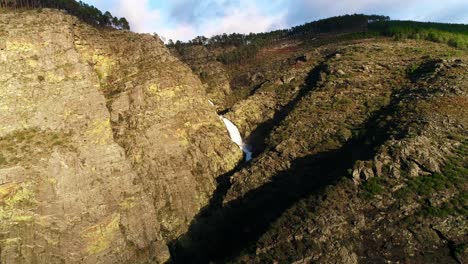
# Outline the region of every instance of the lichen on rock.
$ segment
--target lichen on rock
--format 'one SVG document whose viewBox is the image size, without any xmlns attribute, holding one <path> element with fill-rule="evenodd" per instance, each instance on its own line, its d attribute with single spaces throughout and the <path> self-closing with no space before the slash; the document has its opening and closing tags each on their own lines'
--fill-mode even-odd
<svg viewBox="0 0 468 264">
<path fill-rule="evenodd" d="M 233 168 L 241 158 L 242 153 L 229 140 L 215 112 L 206 103 L 207 99 L 198 80 L 187 67 L 173 57 L 160 41 L 152 36 L 135 34 L 131 32 L 96 28 L 81 22 L 76 18 L 56 10 L 44 9 L 40 13 L 35 10 L 9 11 L 0 13 L 0 27 L 5 48 L 0 49 L 0 67 L 4 69 L 0 78 L 0 143 L 2 150 L 0 157 L 0 263 L 30 262 L 36 260 L 40 263 L 120 263 L 139 262 L 144 263 L 165 262 L 169 257 L 168 242 L 185 231 L 193 218 L 208 202 L 216 186 L 216 177 Z"/>
</svg>

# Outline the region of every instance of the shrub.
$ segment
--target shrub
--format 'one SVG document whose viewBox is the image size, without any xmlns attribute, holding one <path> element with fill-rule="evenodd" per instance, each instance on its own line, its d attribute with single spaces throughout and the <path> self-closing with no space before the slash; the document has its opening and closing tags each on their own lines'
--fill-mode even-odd
<svg viewBox="0 0 468 264">
<path fill-rule="evenodd" d="M 384 182 L 382 178 L 380 177 L 375 177 L 370 179 L 362 185 L 363 188 L 365 192 L 364 195 L 365 198 L 371 198 L 378 194 L 382 193 L 384 189 L 383 184 Z"/>
</svg>

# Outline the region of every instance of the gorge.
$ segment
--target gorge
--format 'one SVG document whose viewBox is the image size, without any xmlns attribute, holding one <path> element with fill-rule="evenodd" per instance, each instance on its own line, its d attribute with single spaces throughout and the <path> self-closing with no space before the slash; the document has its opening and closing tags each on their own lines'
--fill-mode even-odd
<svg viewBox="0 0 468 264">
<path fill-rule="evenodd" d="M 468 25 L 395 21 L 383 16 L 351 15 L 320 20 L 289 29 L 249 35 L 236 35 L 167 45 L 157 35 L 133 33 L 120 27 L 97 25 L 62 10 L 43 8 L 12 9 L 7 7 L 0 11 L 0 263 L 345 263 L 467 263 L 468 90 Z"/>
</svg>

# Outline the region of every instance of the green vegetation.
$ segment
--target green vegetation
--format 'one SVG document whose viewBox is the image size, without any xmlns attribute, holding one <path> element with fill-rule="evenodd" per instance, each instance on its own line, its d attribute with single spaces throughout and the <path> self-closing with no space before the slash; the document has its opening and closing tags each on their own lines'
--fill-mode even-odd
<svg viewBox="0 0 468 264">
<path fill-rule="evenodd" d="M 185 43 L 178 40 L 175 44 L 172 40 L 169 40 L 168 46 L 173 47 L 188 45 L 204 45 L 210 47 L 221 47 L 234 46 L 236 47 L 250 45 L 262 46 L 275 41 L 293 37 L 302 38 L 317 34 L 327 33 L 350 32 L 361 32 L 366 30 L 368 23 L 372 23 L 378 21 L 386 21 L 391 18 L 385 16 L 371 15 L 356 14 L 352 15 L 348 15 L 333 17 L 312 22 L 289 29 L 279 30 L 263 33 L 238 34 L 240 33 L 216 35 L 210 38 L 199 36 Z"/>
<path fill-rule="evenodd" d="M 465 140 L 463 144 L 457 152 L 455 156 L 447 160 L 446 164 L 440 173 L 435 173 L 431 175 L 417 177 L 409 179 L 406 186 L 395 193 L 396 197 L 404 200 L 418 197 L 417 199 L 422 205 L 422 209 L 421 214 L 427 216 L 434 216 L 439 217 L 446 216 L 455 212 L 458 212 L 464 215 L 468 215 L 468 210 L 466 206 L 468 199 L 468 194 L 462 190 L 465 190 L 468 177 L 468 161 L 466 153 L 468 149 L 468 140 Z M 440 206 L 437 206 L 426 202 L 426 198 L 430 197 L 439 192 L 446 192 L 446 190 L 453 190 L 454 189 L 461 190 L 451 198 Z"/>
<path fill-rule="evenodd" d="M 423 78 L 429 76 L 435 72 L 438 63 L 441 63 L 441 60 L 429 60 L 422 63 L 418 63 L 414 64 L 409 68 L 408 68 L 406 72 L 409 79 L 414 82 L 421 78 Z"/>
<path fill-rule="evenodd" d="M 425 176 L 413 178 L 407 183 L 407 187 L 408 191 L 412 191 L 417 194 L 423 196 L 432 194 L 433 192 L 445 189 L 456 186 L 463 186 L 463 183 L 466 182 L 468 175 L 468 160 L 466 160 L 466 157 L 462 157 L 456 156 L 448 160 L 446 164 L 441 173 L 436 173 L 429 176 Z M 468 142 L 466 142 L 461 151 L 468 149 Z"/>
<path fill-rule="evenodd" d="M 380 194 L 384 191 L 384 187 L 383 186 L 384 182 L 383 178 L 379 177 L 375 177 L 370 179 L 362 185 L 362 187 L 364 190 L 364 198 L 369 199 L 373 198 L 376 195 Z"/>
<path fill-rule="evenodd" d="M 110 12 L 105 12 L 104 14 L 98 9 L 81 1 L 78 2 L 74 0 L 0 0 L 0 8 L 11 8 L 15 9 L 20 8 L 52 8 L 65 10 L 72 15 L 76 16 L 86 22 L 95 25 L 111 27 L 129 30 L 130 28 L 128 21 L 124 18 L 119 18 L 112 16 Z"/>
<path fill-rule="evenodd" d="M 198 36 L 191 40 L 185 43 L 180 41 L 175 42 L 175 43 L 171 40 L 168 41 L 168 47 L 175 47 L 197 45 L 202 45 L 207 46 L 211 48 L 222 47 L 228 47 L 232 46 L 237 47 L 249 45 L 262 45 L 270 42 L 276 40 L 280 39 L 286 36 L 287 30 L 278 30 L 265 33 L 259 33 L 241 34 L 237 33 L 217 35 L 207 38 L 204 36 Z"/>
<path fill-rule="evenodd" d="M 238 63 L 242 63 L 247 61 L 255 56 L 259 50 L 259 47 L 256 45 L 246 45 L 248 46 L 243 46 L 233 50 L 233 51 L 226 52 L 218 56 L 218 60 L 226 65 Z"/>
<path fill-rule="evenodd" d="M 210 38 L 199 36 L 185 43 L 178 41 L 175 43 L 170 39 L 168 43 L 168 47 L 174 48 L 179 51 L 187 46 L 198 45 L 202 45 L 209 48 L 228 47 L 235 47 L 236 49 L 225 52 L 218 57 L 218 60 L 226 64 L 234 64 L 243 63 L 254 57 L 262 47 L 280 40 L 295 38 L 304 39 L 308 39 L 312 36 L 319 34 L 328 33 L 359 32 L 366 31 L 368 23 L 376 21 L 388 20 L 389 17 L 373 15 L 371 16 L 358 14 L 341 16 L 320 20 L 284 30 L 279 30 L 263 33 L 251 33 L 247 35 L 235 33 L 231 34 L 216 35 Z"/>
<path fill-rule="evenodd" d="M 456 255 L 460 255 L 467 250 L 467 245 L 463 243 L 458 245 L 455 248 L 455 253 Z"/>
<path fill-rule="evenodd" d="M 410 39 L 420 39 L 447 44 L 453 47 L 464 49 L 468 49 L 468 25 L 460 24 L 433 23 L 427 22 L 400 21 L 378 21 L 369 25 L 369 29 L 380 33 L 385 36 L 389 36 L 397 40 L 409 38 Z"/>
<path fill-rule="evenodd" d="M 260 49 L 265 46 L 286 39 L 297 39 L 305 41 L 322 41 L 319 37 L 326 35 L 329 38 L 334 41 L 341 41 L 382 36 L 392 37 L 396 40 L 407 39 L 419 39 L 448 44 L 453 47 L 463 49 L 468 49 L 468 25 L 461 24 L 429 23 L 409 21 L 391 21 L 389 16 L 355 14 L 328 18 L 308 23 L 288 29 L 256 34 L 252 33 L 247 35 L 238 33 L 218 35 L 208 38 L 203 36 L 199 36 L 185 43 L 180 41 L 174 42 L 170 39 L 167 46 L 173 48 L 179 51 L 185 47 L 196 45 L 202 45 L 208 48 L 218 48 L 235 47 L 223 53 L 218 56 L 218 60 L 227 65 L 245 63 L 254 58 Z"/>
<path fill-rule="evenodd" d="M 293 28 L 288 31 L 288 36 L 305 38 L 319 34 L 328 33 L 353 32 L 362 32 L 367 30 L 368 24 L 379 22 L 384 22 L 390 20 L 390 17 L 386 16 L 372 15 L 355 14 L 353 15 L 348 15 L 333 17 L 312 22 L 299 26 Z"/>
<path fill-rule="evenodd" d="M 447 202 L 440 207 L 428 205 L 423 206 L 423 210 L 420 213 L 425 216 L 441 217 L 445 217 L 452 214 L 456 213 L 460 213 L 462 215 L 468 215 L 468 209 L 465 207 L 468 203 L 468 194 L 463 193 L 459 193 Z"/>
</svg>

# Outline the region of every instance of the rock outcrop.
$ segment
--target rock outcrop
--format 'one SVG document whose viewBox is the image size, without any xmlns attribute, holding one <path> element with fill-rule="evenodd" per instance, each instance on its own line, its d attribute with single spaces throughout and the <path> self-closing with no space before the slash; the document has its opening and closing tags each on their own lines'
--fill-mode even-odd
<svg viewBox="0 0 468 264">
<path fill-rule="evenodd" d="M 164 262 L 170 257 L 166 243 L 187 230 L 188 225 L 201 208 L 206 206 L 216 186 L 216 177 L 232 169 L 242 158 L 242 152 L 229 139 L 224 126 L 209 103 L 199 80 L 153 36 L 108 29 L 96 29 L 60 11 L 44 9 L 19 12 L 3 12 L 0 18 L 0 263 L 147 263 Z"/>
<path fill-rule="evenodd" d="M 178 49 L 173 48 L 173 53 L 185 63 L 190 66 L 193 72 L 198 75 L 208 96 L 216 105 L 220 106 L 225 105 L 226 97 L 230 95 L 232 91 L 230 85 L 230 78 L 226 69 L 221 63 L 216 60 L 216 53 L 208 51 L 206 47 L 199 45 L 195 46 L 189 47 L 182 47 Z"/>
<path fill-rule="evenodd" d="M 427 57 L 414 57 L 404 61 L 391 61 L 395 57 L 386 57 L 383 51 L 406 52 L 405 43 L 395 47 L 374 43 L 372 48 L 364 43 L 345 47 L 343 57 L 326 61 L 331 69 L 346 68 L 347 77 L 326 75 L 316 89 L 305 96 L 294 110 L 269 136 L 267 150 L 247 168 L 234 174 L 231 180 L 232 185 L 225 198 L 225 206 L 237 208 L 251 219 L 241 229 L 246 230 L 268 229 L 259 236 L 255 231 L 246 231 L 243 236 L 251 235 L 256 244 L 234 262 L 262 263 L 278 261 L 301 263 L 374 263 L 384 261 L 422 263 L 463 263 L 466 259 L 466 229 L 458 228 L 465 225 L 463 204 L 466 187 L 466 127 L 468 123 L 466 107 L 468 86 L 463 60 L 456 59 L 448 60 L 442 70 L 439 63 L 427 70 Z M 368 67 L 372 74 L 351 74 L 357 67 L 356 63 L 381 63 L 388 67 Z M 407 71 L 394 68 L 425 67 L 425 74 L 417 76 L 406 76 Z M 363 52 L 374 61 L 357 61 L 358 56 L 355 51 Z M 443 50 L 435 47 L 431 50 L 433 56 L 443 56 Z M 271 204 L 268 216 L 256 214 Z M 251 209 L 239 209 L 237 204 L 249 204 Z M 371 50 L 378 47 L 381 53 L 377 55 Z M 289 208 L 284 211 L 275 209 L 278 207 Z M 349 56 L 352 60 L 343 60 Z"/>
</svg>

